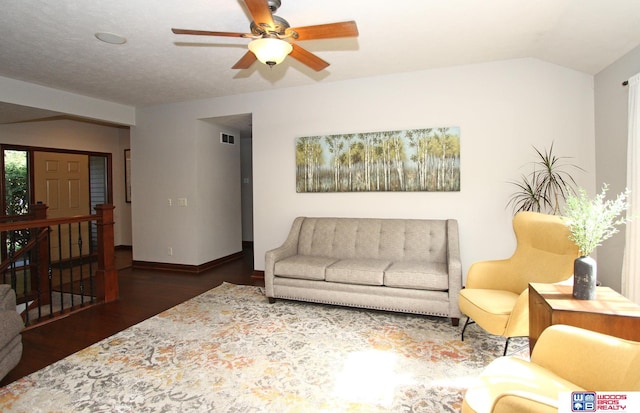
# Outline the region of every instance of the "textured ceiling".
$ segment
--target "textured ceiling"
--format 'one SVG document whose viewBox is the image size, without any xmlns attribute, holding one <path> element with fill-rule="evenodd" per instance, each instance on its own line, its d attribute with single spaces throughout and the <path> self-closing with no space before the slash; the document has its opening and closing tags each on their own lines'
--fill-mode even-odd
<svg viewBox="0 0 640 413">
<path fill-rule="evenodd" d="M 100 1 L 62 0 L 0 0 L 0 76 L 7 77 L 116 102 L 139 106 L 181 101 L 400 72 L 513 58 L 532 57 L 591 74 L 597 73 L 640 43 L 640 1 L 636 0 L 399 0 L 394 2 L 377 0 L 285 0 L 276 14 L 287 19 L 293 27 L 352 20 L 358 22 L 359 38 L 300 42 L 302 46 L 331 63 L 329 69 L 316 73 L 291 58 L 271 69 L 257 62 L 248 70 L 232 70 L 231 66 L 246 52 L 247 39 L 173 35 L 171 27 L 207 30 L 249 32 L 249 14 L 241 0 L 122 0 Z M 118 33 L 128 39 L 126 44 L 118 46 L 100 42 L 93 35 L 99 31 Z"/>
</svg>

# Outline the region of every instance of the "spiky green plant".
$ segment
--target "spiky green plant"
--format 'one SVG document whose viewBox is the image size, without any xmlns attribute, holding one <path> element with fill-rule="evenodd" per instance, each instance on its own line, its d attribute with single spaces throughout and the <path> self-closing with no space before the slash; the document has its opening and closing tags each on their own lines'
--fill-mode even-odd
<svg viewBox="0 0 640 413">
<path fill-rule="evenodd" d="M 608 185 L 604 184 L 600 193 L 592 199 L 588 197 L 586 192 L 583 188 L 579 188 L 576 195 L 568 196 L 564 207 L 563 218 L 570 231 L 569 239 L 577 244 L 581 256 L 588 256 L 604 241 L 619 232 L 617 226 L 627 223 L 628 219 L 620 216 L 629 206 L 628 200 L 629 190 L 619 194 L 615 200 L 605 200 Z"/>
<path fill-rule="evenodd" d="M 510 182 L 518 188 L 509 199 L 507 206 L 511 205 L 515 213 L 522 211 L 544 212 L 555 214 L 559 214 L 561 203 L 570 195 L 575 194 L 576 181 L 566 168 L 571 168 L 579 170 L 584 169 L 565 161 L 568 157 L 556 156 L 553 152 L 553 142 L 548 150 L 541 151 L 534 147 L 538 159 L 533 163 L 533 171 L 527 175 L 521 175 L 521 181 Z"/>
</svg>

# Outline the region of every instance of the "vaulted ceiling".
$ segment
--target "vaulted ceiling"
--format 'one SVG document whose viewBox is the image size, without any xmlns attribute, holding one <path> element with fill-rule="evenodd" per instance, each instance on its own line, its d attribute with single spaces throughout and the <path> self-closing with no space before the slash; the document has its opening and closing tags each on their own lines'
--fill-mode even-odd
<svg viewBox="0 0 640 413">
<path fill-rule="evenodd" d="M 171 32 L 171 27 L 218 31 L 249 32 L 249 13 L 242 0 L 122 0 L 100 1 L 62 0 L 16 0 L 2 2 L 0 18 L 0 76 L 130 105 L 140 106 L 213 97 L 401 72 L 514 58 L 532 57 L 594 75 L 640 43 L 640 0 L 524 0 L 386 0 L 283 0 L 277 14 L 296 26 L 356 20 L 360 35 L 356 38 L 306 41 L 299 44 L 332 64 L 325 71 L 315 72 L 290 57 L 272 69 L 257 62 L 247 70 L 232 70 L 232 66 L 247 50 L 248 39 L 223 37 L 179 36 Z M 94 36 L 96 32 L 109 32 L 123 36 L 128 41 L 121 45 L 103 43 Z M 2 104 L 0 112 L 11 110 Z"/>
</svg>

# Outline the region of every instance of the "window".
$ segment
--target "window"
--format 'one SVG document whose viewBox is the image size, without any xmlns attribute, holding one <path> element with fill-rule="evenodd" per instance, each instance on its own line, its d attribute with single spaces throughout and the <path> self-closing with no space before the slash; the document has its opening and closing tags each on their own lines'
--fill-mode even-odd
<svg viewBox="0 0 640 413">
<path fill-rule="evenodd" d="M 28 152 L 23 150 L 7 150 L 4 150 L 4 181 L 5 189 L 4 193 L 5 199 L 5 215 L 22 215 L 28 213 L 30 200 L 29 191 L 29 175 Z"/>
</svg>

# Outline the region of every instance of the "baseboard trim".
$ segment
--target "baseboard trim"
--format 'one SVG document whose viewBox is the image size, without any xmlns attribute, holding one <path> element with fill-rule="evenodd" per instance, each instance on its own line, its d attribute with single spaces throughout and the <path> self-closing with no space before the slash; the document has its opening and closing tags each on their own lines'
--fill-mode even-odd
<svg viewBox="0 0 640 413">
<path fill-rule="evenodd" d="M 251 276 L 252 279 L 257 280 L 264 280 L 264 271 L 256 270 L 254 270 Z"/>
<path fill-rule="evenodd" d="M 191 265 L 166 263 L 142 261 L 132 261 L 132 269 L 163 271 L 180 272 L 191 274 L 196 274 L 204 272 L 228 262 L 237 260 L 243 258 L 243 252 L 241 251 L 231 255 L 198 265 Z"/>
</svg>

